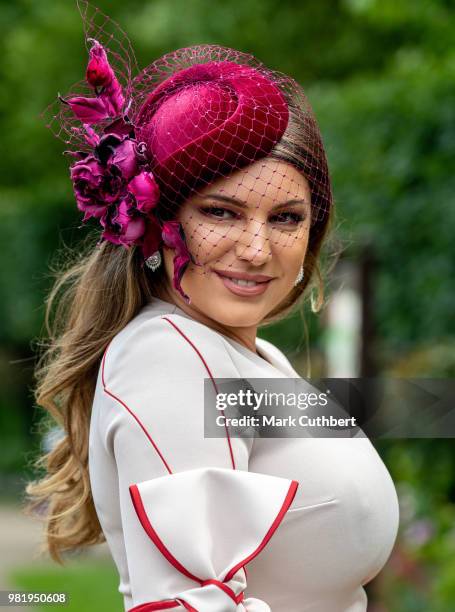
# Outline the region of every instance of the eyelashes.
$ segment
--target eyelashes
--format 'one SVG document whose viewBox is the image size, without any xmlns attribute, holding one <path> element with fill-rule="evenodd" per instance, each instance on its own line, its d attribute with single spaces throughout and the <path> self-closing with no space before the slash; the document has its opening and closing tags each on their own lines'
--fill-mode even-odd
<svg viewBox="0 0 455 612">
<path fill-rule="evenodd" d="M 283 212 L 281 212 L 276 214 L 272 216 L 276 218 L 281 218 L 284 216 L 289 215 L 289 219 L 290 217 L 292 221 L 291 224 L 293 225 L 297 225 L 305 219 L 304 215 L 299 213 L 287 211 Z"/>
<path fill-rule="evenodd" d="M 210 217 L 215 217 L 221 220 L 226 220 L 238 217 L 235 213 L 225 208 L 221 207 L 209 206 L 204 207 L 200 207 L 199 210 L 203 215 Z M 215 213 L 228 213 L 233 216 L 224 217 Z"/>
<path fill-rule="evenodd" d="M 221 221 L 224 221 L 241 218 L 239 214 L 231 210 L 224 207 L 214 206 L 207 206 L 205 207 L 200 207 L 199 210 L 203 215 L 213 219 L 217 219 Z M 275 214 L 270 217 L 271 220 L 279 225 L 286 226 L 297 226 L 305 219 L 306 215 L 291 211 L 281 211 Z M 226 212 L 229 216 L 224 216 Z M 287 218 L 289 222 L 285 222 Z"/>
</svg>

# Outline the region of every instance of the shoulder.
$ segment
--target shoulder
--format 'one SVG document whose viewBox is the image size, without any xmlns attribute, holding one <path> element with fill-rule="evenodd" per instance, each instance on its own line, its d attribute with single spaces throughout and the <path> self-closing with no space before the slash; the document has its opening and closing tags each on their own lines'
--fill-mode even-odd
<svg viewBox="0 0 455 612">
<path fill-rule="evenodd" d="M 115 336 L 106 350 L 103 360 L 105 380 L 113 382 L 119 378 L 143 376 L 159 380 L 194 377 L 217 377 L 233 375 L 233 365 L 221 336 L 205 325 L 187 317 L 175 313 L 152 316 L 146 313 L 140 313 Z"/>
<path fill-rule="evenodd" d="M 285 355 L 279 348 L 269 341 L 258 337 L 256 343 L 258 349 L 262 353 L 268 358 L 276 362 L 280 362 L 292 367 L 288 359 Z"/>
</svg>

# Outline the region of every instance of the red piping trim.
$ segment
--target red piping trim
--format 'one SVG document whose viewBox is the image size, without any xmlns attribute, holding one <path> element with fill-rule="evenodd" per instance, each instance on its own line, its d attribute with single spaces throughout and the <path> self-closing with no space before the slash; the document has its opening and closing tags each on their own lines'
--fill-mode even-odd
<svg viewBox="0 0 455 612">
<path fill-rule="evenodd" d="M 184 608 L 190 612 L 197 612 L 199 611 L 185 601 L 179 598 L 175 600 L 165 600 L 146 603 L 130 609 L 129 612 L 154 612 L 178 607 L 181 604 Z M 206 581 L 207 584 L 214 583 L 231 597 L 237 605 L 243 600 L 243 591 L 239 596 L 231 595 L 229 587 L 215 580 Z"/>
<path fill-rule="evenodd" d="M 211 584 L 213 584 L 225 592 L 236 604 L 240 603 L 243 599 L 244 593 L 242 592 L 237 596 L 233 590 L 221 581 L 214 579 L 210 579 L 203 582 L 201 586 L 205 586 Z"/>
<path fill-rule="evenodd" d="M 149 520 L 143 504 L 139 490 L 137 485 L 131 485 L 129 489 L 132 501 L 138 517 L 143 528 L 165 558 L 180 572 L 187 577 L 197 582 L 201 585 L 204 581 L 190 573 L 171 553 L 164 544 L 152 526 Z"/>
<path fill-rule="evenodd" d="M 248 556 L 248 557 L 233 567 L 226 575 L 224 579 L 225 581 L 229 581 L 238 570 L 248 563 L 261 552 L 261 551 L 266 545 L 278 527 L 292 502 L 295 496 L 299 483 L 293 480 L 290 485 L 285 499 L 279 512 L 262 541 L 255 551 Z"/>
<path fill-rule="evenodd" d="M 160 601 L 145 603 L 130 609 L 129 612 L 150 612 L 169 609 L 178 607 L 180 605 L 178 601 L 174 600 L 164 600 Z"/>
<path fill-rule="evenodd" d="M 172 608 L 180 607 L 181 604 L 189 612 L 199 612 L 199 611 L 183 600 L 179 599 L 173 600 L 165 600 L 153 602 L 145 603 L 130 609 L 129 612 L 151 612 L 165 610 Z"/>
<path fill-rule="evenodd" d="M 193 607 L 189 604 L 183 600 L 179 599 L 177 601 L 182 604 L 185 609 L 189 611 L 187 612 L 199 612 L 197 609 Z"/>
<path fill-rule="evenodd" d="M 104 392 L 115 400 L 123 406 L 127 411 L 135 420 L 138 424 L 149 441 L 152 445 L 162 461 L 169 474 L 172 474 L 172 471 L 158 447 L 145 427 L 138 417 L 128 406 L 122 399 L 118 397 L 108 389 L 105 383 L 104 368 L 105 370 L 105 360 L 110 343 L 109 344 L 105 351 L 102 361 L 102 378 L 103 388 Z"/>
<path fill-rule="evenodd" d="M 128 407 L 126 403 L 116 396 L 105 387 L 104 391 L 123 406 L 136 421 L 139 425 L 148 439 L 151 443 L 165 466 L 170 475 L 172 473 L 171 469 L 157 446 L 147 430 L 135 413 Z"/>
<path fill-rule="evenodd" d="M 173 321 L 169 319 L 165 316 L 160 317 L 169 322 L 193 348 L 203 363 L 209 375 L 213 385 L 216 393 L 218 394 L 218 389 L 213 376 L 204 358 L 199 350 L 195 345 L 184 333 Z M 236 468 L 233 452 L 228 428 L 225 420 L 224 422 L 225 429 L 233 469 L 237 469 Z M 224 410 L 221 410 L 222 413 L 224 417 Z"/>
</svg>

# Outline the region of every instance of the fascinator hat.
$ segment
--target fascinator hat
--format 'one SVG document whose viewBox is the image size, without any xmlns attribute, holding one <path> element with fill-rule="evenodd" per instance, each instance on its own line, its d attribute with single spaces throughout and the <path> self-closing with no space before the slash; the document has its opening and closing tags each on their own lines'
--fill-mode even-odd
<svg viewBox="0 0 455 612">
<path fill-rule="evenodd" d="M 181 49 L 166 54 L 139 71 L 132 47 L 126 35 L 115 22 L 84 0 L 77 2 L 83 20 L 88 57 L 85 79 L 72 86 L 69 93 L 60 96 L 44 111 L 47 125 L 66 145 L 65 153 L 71 159 L 70 174 L 78 209 L 83 213 L 83 223 L 93 218 L 101 227 L 100 243 L 107 241 L 125 248 L 139 247 L 145 263 L 155 256 L 163 244 L 175 251 L 173 286 L 189 302 L 179 283 L 189 262 L 198 265 L 193 253 L 189 252 L 183 226 L 174 217 L 180 203 L 206 185 L 267 156 L 280 141 L 291 121 L 291 112 L 298 117 L 301 134 L 313 146 L 305 151 L 305 165 L 295 163 L 308 180 L 311 188 L 311 225 L 323 220 L 328 214 L 332 199 L 325 156 L 317 124 L 301 87 L 292 78 L 267 68 L 251 55 L 215 45 L 199 45 Z M 261 198 L 268 186 L 262 181 L 253 187 Z"/>
</svg>

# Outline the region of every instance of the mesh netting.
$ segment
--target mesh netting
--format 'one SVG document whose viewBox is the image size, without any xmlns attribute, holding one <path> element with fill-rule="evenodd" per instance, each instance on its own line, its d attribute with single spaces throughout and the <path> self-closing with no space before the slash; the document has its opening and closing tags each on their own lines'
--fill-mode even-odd
<svg viewBox="0 0 455 612">
<path fill-rule="evenodd" d="M 129 39 L 118 25 L 96 8 L 80 0 L 78 4 L 83 20 L 89 58 L 85 80 L 79 82 L 45 110 L 48 126 L 66 145 L 66 153 L 73 158 L 71 173 L 78 208 L 84 213 L 83 222 L 95 217 L 103 230 L 100 238 L 126 247 L 139 246 L 146 262 L 164 245 L 174 250 L 174 286 L 188 300 L 179 285 L 188 264 L 201 273 L 220 268 L 225 277 L 248 266 L 250 271 L 265 267 L 276 249 L 298 248 L 307 240 L 310 229 L 325 224 L 333 202 L 326 159 L 319 130 L 310 106 L 300 85 L 290 77 L 269 69 L 251 55 L 215 45 L 198 45 L 168 53 L 139 72 Z M 258 281 L 239 281 L 246 291 L 253 291 Z"/>
</svg>

